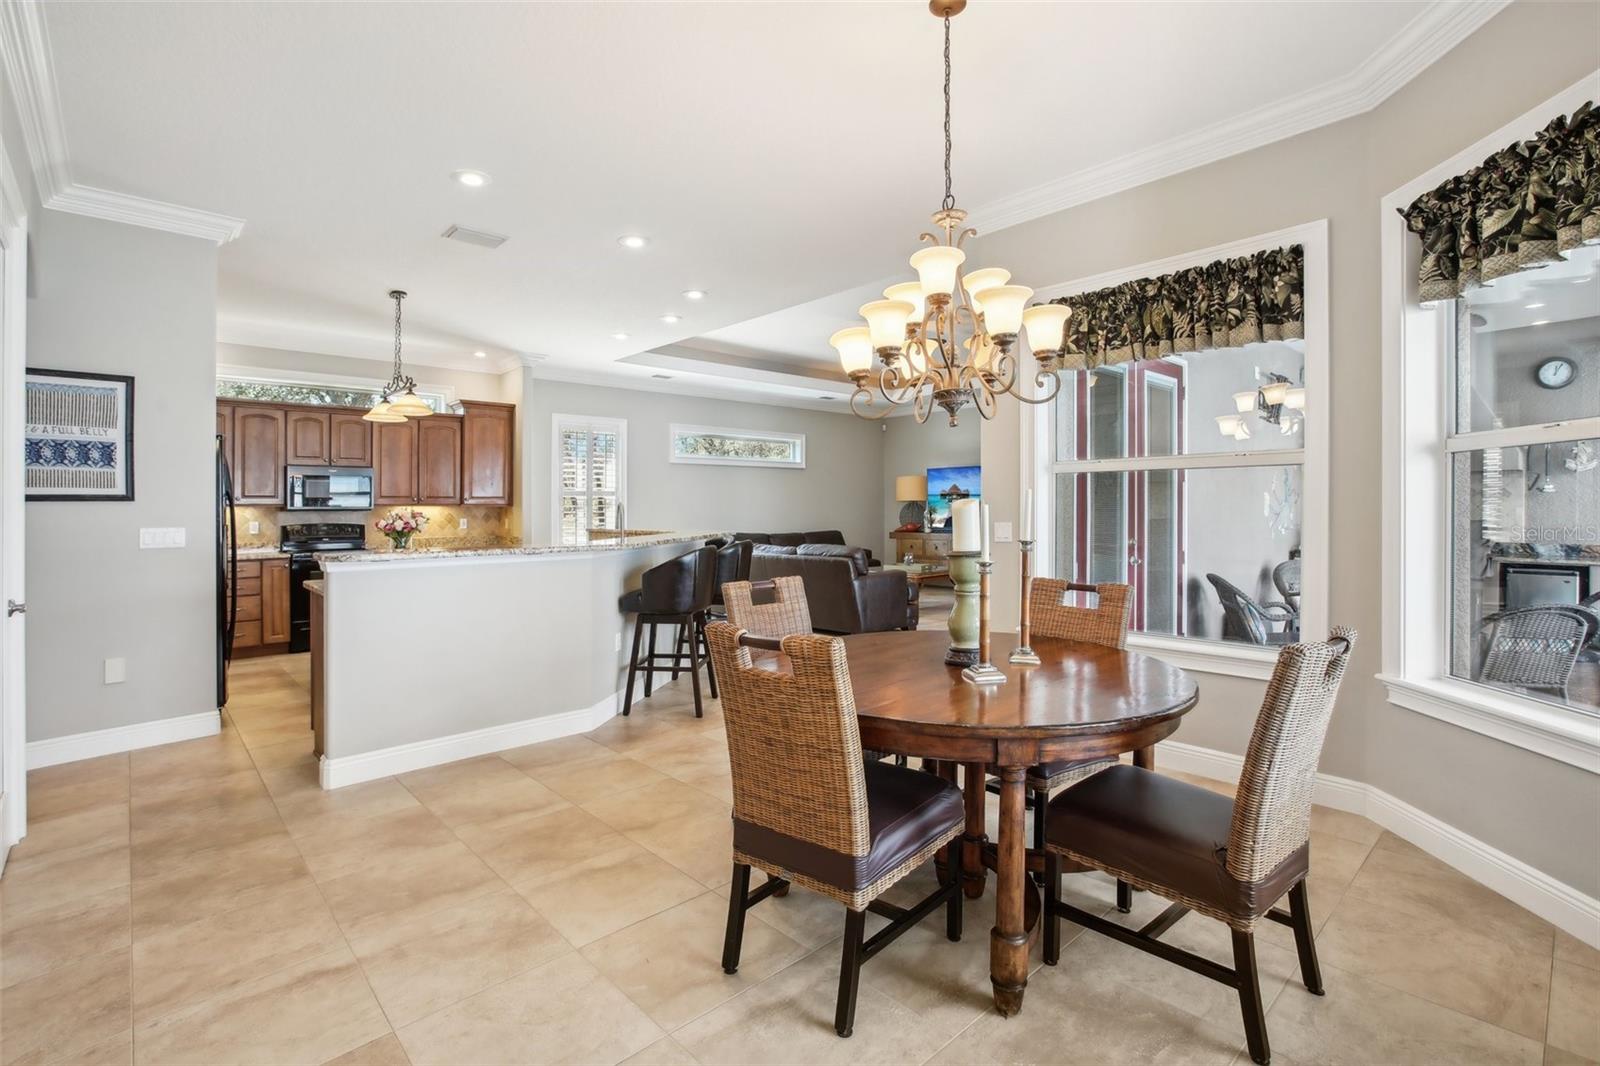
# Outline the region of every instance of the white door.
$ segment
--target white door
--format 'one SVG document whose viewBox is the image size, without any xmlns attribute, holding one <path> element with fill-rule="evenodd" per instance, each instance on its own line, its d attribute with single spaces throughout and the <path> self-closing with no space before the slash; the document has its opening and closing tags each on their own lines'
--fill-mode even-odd
<svg viewBox="0 0 1600 1066">
<path fill-rule="evenodd" d="M 7 159 L 0 153 L 0 871 L 10 847 L 26 833 L 26 798 L 24 637 L 24 511 L 23 448 L 24 439 L 25 295 L 26 217 Z"/>
</svg>

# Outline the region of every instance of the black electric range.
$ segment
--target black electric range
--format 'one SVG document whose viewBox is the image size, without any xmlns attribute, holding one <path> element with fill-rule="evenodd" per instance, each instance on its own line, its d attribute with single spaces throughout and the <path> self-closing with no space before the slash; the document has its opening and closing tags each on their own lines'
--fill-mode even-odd
<svg viewBox="0 0 1600 1066">
<path fill-rule="evenodd" d="M 290 555 L 290 630 L 289 651 L 301 652 L 310 650 L 310 594 L 304 587 L 304 581 L 322 578 L 314 553 L 363 550 L 365 546 L 365 528 L 360 524 L 346 523 L 284 525 L 280 533 L 280 550 Z"/>
</svg>

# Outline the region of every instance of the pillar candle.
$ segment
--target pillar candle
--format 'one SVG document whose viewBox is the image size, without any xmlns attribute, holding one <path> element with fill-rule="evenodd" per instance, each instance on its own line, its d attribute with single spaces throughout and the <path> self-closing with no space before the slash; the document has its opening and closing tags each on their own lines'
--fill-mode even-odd
<svg viewBox="0 0 1600 1066">
<path fill-rule="evenodd" d="M 1025 541 L 1032 541 L 1034 537 L 1034 490 L 1030 488 L 1025 490 L 1021 528 L 1021 539 Z"/>
<path fill-rule="evenodd" d="M 981 548 L 981 536 L 979 525 L 978 501 L 974 499 L 958 499 L 951 503 L 952 521 L 952 540 L 951 551 L 956 552 L 978 552 Z"/>
<path fill-rule="evenodd" d="M 990 518 L 990 509 L 988 503 L 982 503 L 980 512 L 981 518 L 982 551 L 981 559 L 987 561 L 991 559 L 990 550 L 991 527 Z"/>
</svg>

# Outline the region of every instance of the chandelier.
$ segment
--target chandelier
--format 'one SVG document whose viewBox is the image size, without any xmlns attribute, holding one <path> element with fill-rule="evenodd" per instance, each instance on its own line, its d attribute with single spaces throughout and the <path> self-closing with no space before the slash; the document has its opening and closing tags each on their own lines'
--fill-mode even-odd
<svg viewBox="0 0 1600 1066">
<path fill-rule="evenodd" d="M 407 294 L 401 290 L 392 290 L 387 294 L 394 302 L 394 360 L 392 377 L 374 404 L 363 416 L 364 420 L 380 423 L 401 423 L 410 418 L 426 417 L 434 413 L 428 403 L 416 394 L 414 380 L 402 372 L 402 302 Z"/>
<path fill-rule="evenodd" d="M 1279 373 L 1258 370 L 1257 374 L 1268 378 L 1267 383 L 1256 388 L 1234 393 L 1232 397 L 1236 413 L 1216 416 L 1219 432 L 1239 442 L 1251 438 L 1248 416 L 1253 412 L 1262 423 L 1278 426 L 1280 434 L 1287 436 L 1300 431 L 1306 402 L 1306 389 L 1302 386 L 1294 386 L 1291 379 Z"/>
<path fill-rule="evenodd" d="M 909 402 L 917 422 L 925 422 L 935 405 L 946 411 L 954 427 L 960 410 L 971 402 L 985 420 L 994 417 L 1002 393 L 1029 404 L 1047 404 L 1060 392 L 1065 359 L 1065 331 L 1071 309 L 1059 304 L 1026 305 L 1034 290 L 1010 283 L 1010 272 L 995 266 L 958 274 L 967 256 L 961 245 L 977 231 L 963 226 L 967 213 L 954 205 L 951 172 L 951 19 L 965 8 L 967 0 L 930 0 L 929 9 L 944 22 L 944 200 L 932 219 L 943 235 L 923 232 L 919 239 L 929 245 L 909 257 L 919 279 L 889 286 L 882 299 L 864 304 L 859 311 L 868 324 L 841 329 L 830 338 L 847 377 L 855 386 L 850 409 L 861 418 L 881 419 Z M 1019 387 L 1023 360 L 1012 353 L 1024 331 L 1035 360 L 1034 383 L 1038 396 L 1027 396 Z M 888 406 L 871 409 L 880 396 Z"/>
</svg>

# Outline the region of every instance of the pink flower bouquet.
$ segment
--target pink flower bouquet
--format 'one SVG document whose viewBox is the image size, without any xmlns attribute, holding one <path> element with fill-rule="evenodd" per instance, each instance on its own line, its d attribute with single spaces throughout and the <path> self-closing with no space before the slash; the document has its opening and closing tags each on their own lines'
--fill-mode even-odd
<svg viewBox="0 0 1600 1066">
<path fill-rule="evenodd" d="M 381 519 L 375 523 L 375 528 L 389 538 L 396 550 L 405 550 L 414 534 L 426 528 L 429 521 L 428 516 L 420 511 L 395 509 L 391 511 Z"/>
</svg>

